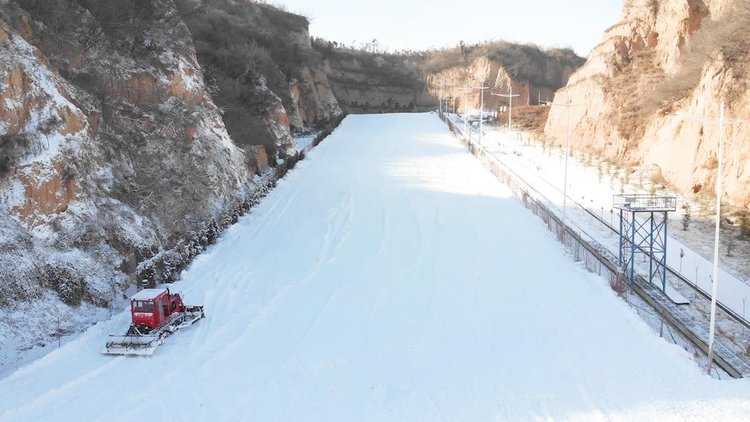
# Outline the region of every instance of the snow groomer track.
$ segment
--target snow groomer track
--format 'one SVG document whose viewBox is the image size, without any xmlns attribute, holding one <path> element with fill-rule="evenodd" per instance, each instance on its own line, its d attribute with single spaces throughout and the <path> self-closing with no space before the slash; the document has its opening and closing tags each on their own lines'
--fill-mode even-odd
<svg viewBox="0 0 750 422">
<path fill-rule="evenodd" d="M 750 418 L 750 383 L 745 380 L 718 381 L 706 376 L 685 351 L 659 338 L 603 280 L 572 261 L 542 223 L 452 135 L 435 114 L 351 116 L 286 177 L 262 203 L 233 227 L 169 289 L 182 292 L 187 302 L 204 304 L 207 317 L 189 330 L 175 334 L 149 358 L 104 356 L 99 353 L 107 334 L 128 326 L 128 312 L 97 325 L 56 351 L 0 380 L 0 421 L 56 420 L 139 420 L 146 416 L 162 420 L 348 421 L 623 420 L 745 420 Z"/>
</svg>

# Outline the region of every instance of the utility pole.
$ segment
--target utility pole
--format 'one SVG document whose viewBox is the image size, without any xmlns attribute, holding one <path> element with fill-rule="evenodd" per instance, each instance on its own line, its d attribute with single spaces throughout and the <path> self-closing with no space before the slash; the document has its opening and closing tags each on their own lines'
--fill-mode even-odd
<svg viewBox="0 0 750 422">
<path fill-rule="evenodd" d="M 442 115 L 442 102 L 443 94 L 444 80 L 440 80 L 440 84 L 439 101 L 439 114 Z"/>
<path fill-rule="evenodd" d="M 511 129 L 512 121 L 512 103 L 513 97 L 518 97 L 521 95 L 519 94 L 513 95 L 513 90 L 512 83 L 509 83 L 509 94 L 501 94 L 491 93 L 491 95 L 494 95 L 499 97 L 508 98 L 509 103 L 508 126 L 508 131 L 512 130 Z"/>
<path fill-rule="evenodd" d="M 453 105 L 453 113 L 456 114 L 456 85 L 454 84 L 452 84 L 452 97 L 451 97 Z"/>
<path fill-rule="evenodd" d="M 449 96 L 445 101 L 445 108 L 446 112 L 450 113 L 451 111 L 450 105 L 452 104 L 453 108 L 453 113 L 457 113 L 457 108 L 456 104 L 457 100 L 456 91 L 456 87 L 458 87 L 461 85 L 453 84 L 446 84 L 443 88 L 452 88 L 452 96 Z"/>
<path fill-rule="evenodd" d="M 484 110 L 484 94 L 483 96 L 484 90 L 489 89 L 489 87 L 484 86 L 480 86 L 482 87 L 479 87 L 480 93 L 480 108 L 479 141 L 479 145 L 482 146 L 483 136 L 483 130 Z"/>
<path fill-rule="evenodd" d="M 719 267 L 719 252 L 721 213 L 721 205 L 723 174 L 722 176 L 723 162 L 723 141 L 726 124 L 740 124 L 749 123 L 749 120 L 727 120 L 725 116 L 725 104 L 723 100 L 720 105 L 720 115 L 718 119 L 701 117 L 697 118 L 675 114 L 673 115 L 686 120 L 691 120 L 706 123 L 719 125 L 718 154 L 718 160 L 716 186 L 716 209 L 713 264 L 712 281 L 711 311 L 710 315 L 708 365 L 707 373 L 711 375 L 712 371 L 714 351 L 715 329 L 718 285 Z"/>
<path fill-rule="evenodd" d="M 464 109 L 463 117 L 464 129 L 464 134 L 468 136 L 468 130 L 467 132 L 468 127 L 467 114 L 467 107 L 468 101 L 467 97 L 468 91 L 468 84 L 464 82 L 464 93 L 463 97 L 464 103 L 463 101 Z"/>
<path fill-rule="evenodd" d="M 570 132 L 570 109 L 578 105 L 571 103 L 570 99 L 567 99 L 565 103 L 546 102 L 546 104 L 550 106 L 565 107 L 567 110 L 566 139 L 565 157 L 564 164 L 564 175 L 563 198 L 562 223 L 562 228 L 564 229 L 566 225 L 566 215 L 567 193 L 568 158 L 569 156 Z"/>
</svg>

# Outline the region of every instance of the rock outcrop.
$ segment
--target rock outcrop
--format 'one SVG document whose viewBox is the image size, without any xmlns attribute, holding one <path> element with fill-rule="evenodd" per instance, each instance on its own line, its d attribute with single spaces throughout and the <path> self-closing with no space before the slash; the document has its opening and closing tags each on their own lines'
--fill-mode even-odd
<svg viewBox="0 0 750 422">
<path fill-rule="evenodd" d="M 210 2 L 199 0 L 176 0 L 180 13 L 190 30 L 196 45 L 198 62 L 205 71 L 215 102 L 223 112 L 223 120 L 232 139 L 240 146 L 263 145 L 272 157 L 278 152 L 281 158 L 294 154 L 293 144 L 289 131 L 301 131 L 341 115 L 341 109 L 327 79 L 327 74 L 319 57 L 311 46 L 307 18 L 285 12 L 270 6 L 250 1 L 219 0 Z"/>
<path fill-rule="evenodd" d="M 11 0 L 0 2 L 0 154 L 0 350 L 0 372 L 9 357 L 4 350 L 26 350 L 53 337 L 80 330 L 101 317 L 101 308 L 121 304 L 126 295 L 138 288 L 176 279 L 187 263 L 254 202 L 298 158 L 292 132 L 310 129 L 342 115 L 322 61 L 311 46 L 306 18 L 250 1 L 134 0 Z"/>
<path fill-rule="evenodd" d="M 571 102 L 577 106 L 570 108 L 572 147 L 604 156 L 613 161 L 629 165 L 657 165 L 668 182 L 681 192 L 711 192 L 715 189 L 719 128 L 714 122 L 698 121 L 692 118 L 719 118 L 720 102 L 726 102 L 728 118 L 748 119 L 750 92 L 746 81 L 750 62 L 750 4 L 743 0 L 630 0 L 625 2 L 620 22 L 606 31 L 602 41 L 591 53 L 585 65 L 571 77 L 566 87 L 557 92 L 555 102 Z M 749 125 L 731 125 L 726 128 L 726 163 L 722 170 L 725 182 L 725 199 L 738 206 L 747 206 L 750 201 L 750 145 L 745 140 L 750 134 Z M 552 107 L 545 129 L 546 134 L 562 142 L 566 132 L 567 110 Z"/>
<path fill-rule="evenodd" d="M 461 112 L 479 109 L 482 101 L 478 87 L 483 86 L 487 88 L 484 94 L 484 102 L 485 110 L 497 110 L 502 106 L 506 106 L 510 103 L 507 97 L 501 97 L 493 94 L 510 95 L 512 89 L 514 106 L 538 105 L 541 101 L 550 100 L 555 90 L 562 87 L 580 63 L 574 55 L 569 62 L 553 56 L 543 56 L 533 69 L 542 68 L 542 77 L 535 79 L 533 74 L 525 71 L 518 71 L 511 74 L 511 70 L 498 59 L 490 59 L 486 54 L 472 59 L 465 65 L 460 64 L 429 74 L 427 78 L 430 92 L 445 99 L 451 109 L 455 108 Z"/>
<path fill-rule="evenodd" d="M 450 108 L 454 107 L 461 111 L 480 109 L 481 97 L 478 87 L 486 87 L 484 98 L 485 110 L 500 110 L 509 104 L 509 98 L 491 94 L 509 95 L 512 87 L 513 106 L 537 105 L 542 101 L 551 99 L 552 93 L 564 85 L 570 76 L 584 61 L 569 49 L 552 49 L 544 50 L 532 45 L 514 44 L 498 41 L 473 45 L 460 44 L 457 48 L 437 51 L 426 57 L 425 65 L 432 93 L 438 95 L 442 90 L 442 98 L 446 99 Z"/>
<path fill-rule="evenodd" d="M 351 49 L 323 40 L 315 40 L 313 46 L 324 58 L 334 93 L 344 109 L 351 112 L 414 111 L 432 110 L 438 106 L 438 98 L 450 99 L 451 107 L 455 104 L 459 109 L 479 109 L 481 96 L 476 88 L 483 84 L 496 91 L 507 90 L 512 83 L 514 94 L 521 94 L 513 103 L 523 105 L 538 104 L 540 100 L 550 99 L 554 91 L 565 85 L 569 77 L 584 61 L 570 50 L 542 50 L 534 46 L 495 42 L 423 52 L 377 53 Z M 486 109 L 497 109 L 500 104 L 508 104 L 506 99 L 485 95 Z M 464 85 L 471 88 L 467 94 L 462 93 Z"/>
<path fill-rule="evenodd" d="M 5 2 L 0 9 L 0 94 L 0 158 L 0 312 L 4 315 L 0 327 L 4 339 L 20 339 L 19 347 L 29 347 L 52 334 L 73 332 L 98 317 L 96 311 L 77 312 L 75 306 L 106 306 L 128 289 L 172 279 L 201 245 L 198 238 L 244 202 L 255 189 L 254 175 L 268 163 L 265 152 L 239 148 L 227 134 L 221 115 L 205 85 L 190 35 L 171 0 L 102 2 L 81 0 L 21 1 Z M 56 327 L 40 323 L 49 319 L 50 306 L 55 309 Z M 25 322 L 12 319 L 15 314 L 22 315 Z"/>
<path fill-rule="evenodd" d="M 359 113 L 394 111 L 422 111 L 435 109 L 437 105 L 437 98 L 429 92 L 423 65 L 423 59 L 417 56 L 412 56 L 381 53 L 371 53 L 344 48 L 323 40 L 316 40 L 313 45 L 325 62 L 325 66 L 332 89 L 341 106 L 348 112 Z"/>
</svg>

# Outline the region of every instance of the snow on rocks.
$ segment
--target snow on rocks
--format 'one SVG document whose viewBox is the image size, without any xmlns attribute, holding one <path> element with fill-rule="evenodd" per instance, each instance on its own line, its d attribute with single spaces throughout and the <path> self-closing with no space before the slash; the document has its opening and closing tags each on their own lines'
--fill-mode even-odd
<svg viewBox="0 0 750 422">
<path fill-rule="evenodd" d="M 0 190 L 0 203 L 7 209 L 12 209 L 21 206 L 25 200 L 25 195 L 24 188 L 22 184 L 19 180 L 11 180 L 8 184 L 7 188 Z"/>
<path fill-rule="evenodd" d="M 1 73 L 4 80 L 6 71 L 9 82 L 14 80 L 14 69 L 23 74 L 24 86 L 6 86 L 10 93 L 3 94 L 5 107 L 11 112 L 26 106 L 28 115 L 25 121 L 18 121 L 20 132 L 30 137 L 33 152 L 18 163 L 22 166 L 37 163 L 49 164 L 54 157 L 58 155 L 63 147 L 70 141 L 80 141 L 82 133 L 85 129 L 84 118 L 77 107 L 66 97 L 61 78 L 50 71 L 48 67 L 39 65 L 41 53 L 20 36 L 12 36 L 0 51 L 0 57 L 4 56 L 14 64 Z"/>
</svg>

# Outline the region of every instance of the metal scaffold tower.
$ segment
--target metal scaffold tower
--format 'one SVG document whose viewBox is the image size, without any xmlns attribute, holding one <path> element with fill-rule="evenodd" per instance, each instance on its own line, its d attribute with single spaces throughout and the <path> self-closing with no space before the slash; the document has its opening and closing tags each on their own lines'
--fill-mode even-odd
<svg viewBox="0 0 750 422">
<path fill-rule="evenodd" d="M 619 263 L 631 285 L 635 282 L 636 273 L 635 269 L 637 256 L 642 255 L 648 262 L 649 271 L 647 281 L 651 283 L 656 279 L 661 285 L 662 291 L 666 291 L 666 274 L 668 213 L 676 210 L 676 197 L 634 194 L 614 195 L 613 207 L 619 210 Z"/>
</svg>

